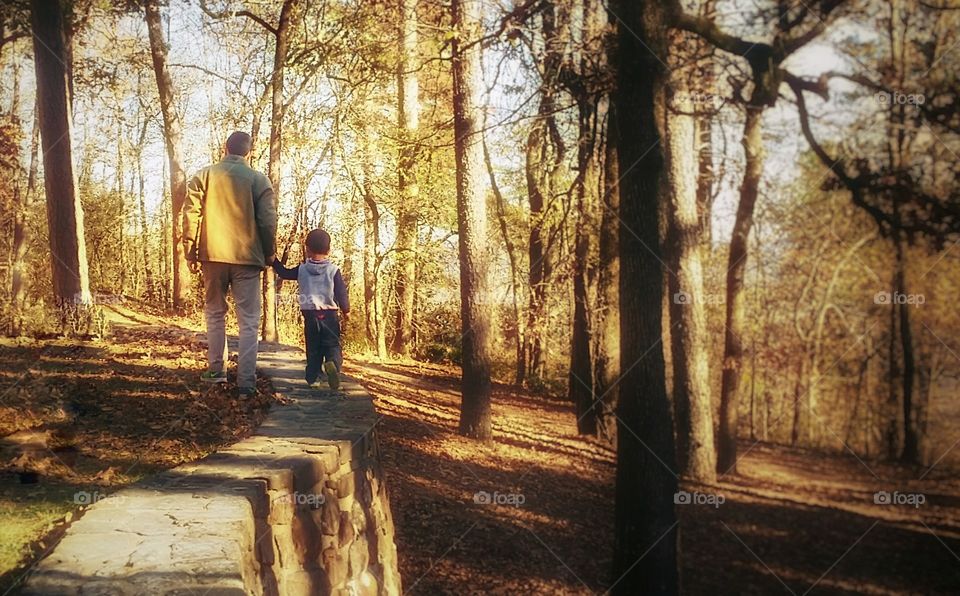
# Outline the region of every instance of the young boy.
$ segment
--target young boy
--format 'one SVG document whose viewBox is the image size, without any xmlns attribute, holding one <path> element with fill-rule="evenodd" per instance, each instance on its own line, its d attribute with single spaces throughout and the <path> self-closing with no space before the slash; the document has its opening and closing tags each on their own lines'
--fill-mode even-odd
<svg viewBox="0 0 960 596">
<path fill-rule="evenodd" d="M 292 268 L 288 268 L 275 259 L 272 267 L 279 277 L 286 280 L 298 280 L 298 297 L 303 317 L 307 360 L 305 375 L 306 383 L 313 388 L 322 369 L 326 374 L 330 388 L 336 390 L 339 386 L 339 375 L 343 360 L 340 339 L 340 326 L 338 318 L 338 307 L 343 316 L 344 321 L 348 320 L 350 308 L 347 289 L 339 268 L 329 261 L 331 238 L 325 230 L 315 229 L 306 236 L 305 243 L 306 262 Z"/>
</svg>

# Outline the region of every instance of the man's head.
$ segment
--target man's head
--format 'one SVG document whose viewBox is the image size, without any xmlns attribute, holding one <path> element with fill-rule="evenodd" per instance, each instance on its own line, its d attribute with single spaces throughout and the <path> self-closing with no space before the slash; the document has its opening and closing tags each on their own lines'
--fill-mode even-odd
<svg viewBox="0 0 960 596">
<path fill-rule="evenodd" d="M 250 135 L 244 132 L 236 131 L 231 134 L 227 139 L 225 145 L 225 150 L 228 155 L 233 155 L 246 157 L 250 154 L 252 146 L 252 140 Z"/>
<path fill-rule="evenodd" d="M 305 240 L 305 246 L 309 256 L 326 256 L 330 253 L 331 237 L 327 232 L 321 229 L 316 229 L 309 232 Z"/>
</svg>

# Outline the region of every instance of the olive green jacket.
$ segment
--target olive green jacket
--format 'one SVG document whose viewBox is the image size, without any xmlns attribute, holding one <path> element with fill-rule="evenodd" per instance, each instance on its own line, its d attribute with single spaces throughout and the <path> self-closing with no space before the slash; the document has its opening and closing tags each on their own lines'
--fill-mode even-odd
<svg viewBox="0 0 960 596">
<path fill-rule="evenodd" d="M 188 182 L 182 219 L 182 240 L 185 257 L 189 261 L 216 262 L 266 267 L 266 257 L 275 255 L 277 222 L 274 191 L 267 177 L 248 166 L 244 158 L 228 154 L 223 160 L 202 170 Z"/>
</svg>

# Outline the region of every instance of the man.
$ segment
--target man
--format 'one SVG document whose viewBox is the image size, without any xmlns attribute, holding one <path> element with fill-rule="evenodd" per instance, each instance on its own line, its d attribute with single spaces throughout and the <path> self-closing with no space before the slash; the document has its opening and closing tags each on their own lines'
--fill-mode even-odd
<svg viewBox="0 0 960 596">
<path fill-rule="evenodd" d="M 193 270 L 202 269 L 205 294 L 205 314 L 208 342 L 208 370 L 200 376 L 204 382 L 218 383 L 226 381 L 227 348 L 225 330 L 226 298 L 228 290 L 232 288 L 239 328 L 239 349 L 237 383 L 241 396 L 250 396 L 256 393 L 256 367 L 261 306 L 261 273 L 275 258 L 277 220 L 274 191 L 267 177 L 251 168 L 247 162 L 251 149 L 251 136 L 242 132 L 233 132 L 226 141 L 224 159 L 202 170 L 188 182 L 182 222 L 184 253 Z"/>
</svg>

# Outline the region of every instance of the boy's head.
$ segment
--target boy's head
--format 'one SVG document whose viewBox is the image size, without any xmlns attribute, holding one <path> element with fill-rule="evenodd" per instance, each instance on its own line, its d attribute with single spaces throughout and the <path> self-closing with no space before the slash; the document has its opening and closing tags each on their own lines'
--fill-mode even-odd
<svg viewBox="0 0 960 596">
<path fill-rule="evenodd" d="M 309 256 L 317 255 L 324 256 L 328 255 L 330 251 L 331 239 L 330 235 L 325 231 L 321 229 L 316 229 L 309 232 L 305 240 L 305 246 Z"/>
</svg>

